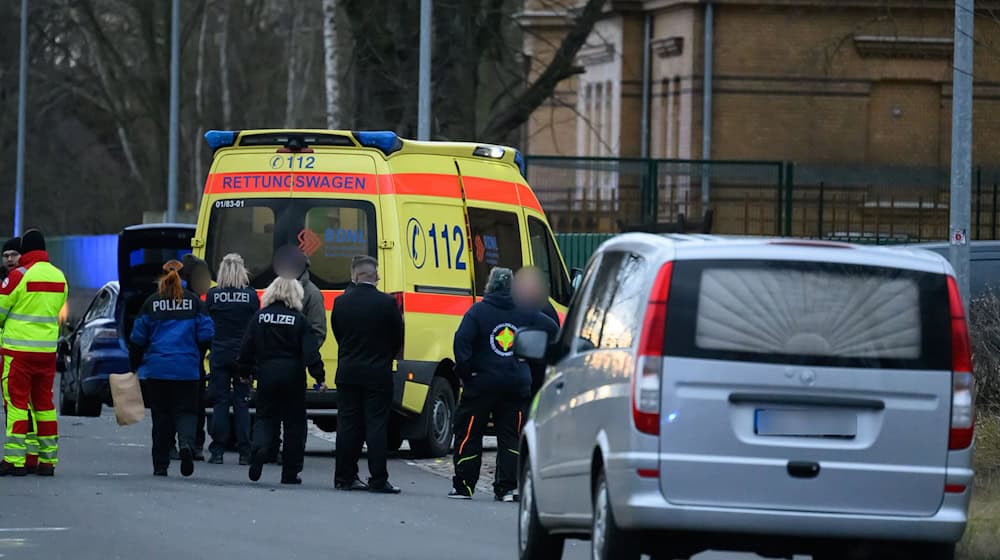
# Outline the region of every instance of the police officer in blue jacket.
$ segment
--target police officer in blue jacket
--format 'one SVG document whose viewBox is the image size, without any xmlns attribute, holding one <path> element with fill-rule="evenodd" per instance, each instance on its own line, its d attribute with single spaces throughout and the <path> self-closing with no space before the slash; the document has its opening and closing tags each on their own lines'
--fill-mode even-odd
<svg viewBox="0 0 1000 560">
<path fill-rule="evenodd" d="M 206 306 L 216 328 L 211 348 L 208 396 L 213 405 L 213 414 L 210 429 L 212 438 L 210 464 L 223 464 L 223 457 L 230 434 L 230 405 L 233 410 L 236 441 L 240 465 L 249 465 L 250 455 L 250 424 L 249 403 L 250 385 L 241 380 L 237 360 L 242 340 L 251 319 L 261 306 L 256 291 L 250 287 L 249 275 L 242 257 L 238 254 L 232 253 L 225 256 L 219 266 L 217 286 L 209 289 L 206 295 Z"/>
<path fill-rule="evenodd" d="M 491 416 L 497 433 L 498 443 L 497 466 L 494 488 L 495 500 L 508 502 L 516 500 L 518 439 L 526 416 L 526 407 L 531 391 L 531 374 L 528 365 L 513 355 L 513 340 L 517 329 L 528 327 L 543 328 L 553 337 L 558 329 L 557 323 L 540 312 L 517 307 L 511 293 L 513 272 L 506 268 L 494 268 L 491 272 L 483 301 L 474 304 L 464 317 L 454 338 L 455 369 L 462 381 L 463 390 L 455 421 L 456 449 L 454 456 L 453 488 L 448 497 L 456 499 L 471 499 L 480 473 L 483 434 Z"/>
<path fill-rule="evenodd" d="M 256 407 L 257 411 L 248 477 L 254 482 L 260 479 L 263 467 L 275 446 L 274 435 L 279 427 L 283 427 L 286 435 L 282 457 L 282 484 L 301 484 L 298 474 L 302 471 L 306 437 L 305 372 L 307 368 L 320 386 L 320 391 L 326 391 L 324 366 L 315 337 L 306 318 L 302 313 L 303 288 L 296 278 L 278 277 L 268 287 L 262 298 L 263 307 L 251 320 L 238 357 L 242 376 L 246 380 L 252 375 L 257 381 Z"/>
<path fill-rule="evenodd" d="M 167 476 L 175 435 L 178 441 L 182 476 L 190 476 L 194 469 L 195 434 L 199 402 L 200 359 L 210 343 L 214 333 L 213 323 L 199 298 L 193 293 L 183 289 L 179 273 L 183 265 L 175 259 L 164 264 L 165 275 L 160 279 L 157 293 L 147 299 L 135 321 L 130 338 L 130 357 L 142 383 L 144 401 L 151 411 L 153 425 L 152 434 L 152 457 L 155 476 Z"/>
</svg>

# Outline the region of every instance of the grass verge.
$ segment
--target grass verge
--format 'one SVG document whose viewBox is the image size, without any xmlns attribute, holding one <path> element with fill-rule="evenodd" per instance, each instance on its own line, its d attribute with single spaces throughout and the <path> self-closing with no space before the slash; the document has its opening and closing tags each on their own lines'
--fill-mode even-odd
<svg viewBox="0 0 1000 560">
<path fill-rule="evenodd" d="M 965 535 L 958 548 L 958 558 L 964 560 L 997 560 L 1000 556 L 1000 415 L 982 415 L 977 425 L 975 465 L 976 479 L 972 499 L 969 522 Z"/>
</svg>

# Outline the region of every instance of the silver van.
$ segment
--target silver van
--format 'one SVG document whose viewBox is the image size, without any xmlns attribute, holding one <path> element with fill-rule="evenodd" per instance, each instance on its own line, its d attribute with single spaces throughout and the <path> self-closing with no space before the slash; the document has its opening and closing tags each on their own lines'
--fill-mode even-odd
<svg viewBox="0 0 1000 560">
<path fill-rule="evenodd" d="M 551 344 L 539 331 L 523 330 L 516 337 L 515 352 L 524 359 L 546 359 L 550 365 L 546 381 L 533 402 L 521 443 L 522 480 L 519 525 L 520 559 L 560 558 L 565 537 L 591 539 L 594 560 L 632 560 L 643 552 L 662 559 L 687 558 L 705 549 L 745 550 L 777 558 L 809 553 L 817 560 L 866 558 L 951 559 L 965 528 L 973 474 L 974 389 L 965 313 L 951 267 L 941 256 L 920 250 L 883 249 L 822 242 L 629 234 L 606 241 L 592 258 L 558 340 Z"/>
</svg>

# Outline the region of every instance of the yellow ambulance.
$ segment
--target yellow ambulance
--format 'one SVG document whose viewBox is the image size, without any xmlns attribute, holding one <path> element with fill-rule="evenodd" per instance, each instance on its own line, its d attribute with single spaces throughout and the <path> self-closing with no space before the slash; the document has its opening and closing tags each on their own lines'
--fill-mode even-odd
<svg viewBox="0 0 1000 560">
<path fill-rule="evenodd" d="M 491 145 L 409 141 L 385 131 L 352 132 L 321 130 L 209 131 L 205 136 L 214 153 L 192 246 L 196 255 L 205 259 L 215 272 L 223 255 L 234 251 L 244 256 L 256 289 L 263 290 L 275 276 L 271 266 L 273 251 L 289 243 L 297 245 L 310 257 L 310 278 L 323 292 L 328 313 L 349 282 L 352 256 L 371 255 L 380 261 L 381 289 L 396 298 L 405 318 L 405 348 L 394 366 L 395 386 L 393 421 L 390 426 L 391 447 L 408 438 L 412 449 L 422 456 L 442 456 L 449 451 L 459 383 L 453 371 L 452 340 L 462 316 L 481 295 L 492 266 L 515 268 L 535 264 L 549 276 L 554 307 L 564 314 L 572 292 L 571 282 L 539 202 L 525 180 L 523 158 L 515 149 Z M 322 392 L 307 391 L 308 416 L 324 431 L 336 429 L 336 391 Z M 322 348 L 329 380 L 336 370 L 337 348 L 332 333 Z"/>
</svg>

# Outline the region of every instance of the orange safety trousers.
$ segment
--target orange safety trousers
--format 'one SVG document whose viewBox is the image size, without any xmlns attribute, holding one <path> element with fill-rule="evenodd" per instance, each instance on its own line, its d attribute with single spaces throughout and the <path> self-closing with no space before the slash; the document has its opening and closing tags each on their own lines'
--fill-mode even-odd
<svg viewBox="0 0 1000 560">
<path fill-rule="evenodd" d="M 39 463 L 55 465 L 57 461 L 58 440 L 57 416 L 53 396 L 53 388 L 56 371 L 56 354 L 47 352 L 29 352 L 4 349 L 0 352 L 3 360 L 2 381 L 3 398 L 6 410 L 6 441 L 4 445 L 4 461 L 16 467 Z M 31 432 L 33 422 L 37 431 L 37 440 Z"/>
</svg>

